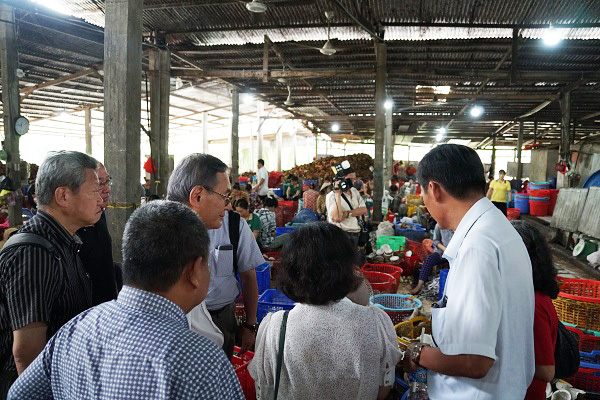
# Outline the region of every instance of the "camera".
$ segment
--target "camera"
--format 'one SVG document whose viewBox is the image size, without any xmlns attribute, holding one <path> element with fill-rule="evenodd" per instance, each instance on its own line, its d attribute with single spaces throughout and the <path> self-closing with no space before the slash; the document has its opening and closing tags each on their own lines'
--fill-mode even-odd
<svg viewBox="0 0 600 400">
<path fill-rule="evenodd" d="M 351 167 L 349 162 L 346 160 L 341 163 L 337 165 L 331 166 L 335 176 L 334 179 L 334 189 L 341 189 L 343 193 L 349 190 L 353 187 L 352 179 L 344 177 L 348 174 L 354 172 Z"/>
</svg>

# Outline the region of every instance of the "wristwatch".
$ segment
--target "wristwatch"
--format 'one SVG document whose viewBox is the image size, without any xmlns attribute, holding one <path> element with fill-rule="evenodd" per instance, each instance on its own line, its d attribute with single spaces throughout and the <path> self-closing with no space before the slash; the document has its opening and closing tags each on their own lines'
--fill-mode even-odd
<svg viewBox="0 0 600 400">
<path fill-rule="evenodd" d="M 423 343 L 416 343 L 416 344 L 410 346 L 410 356 L 412 361 L 416 364 L 420 366 L 420 359 L 421 353 L 423 348 L 430 345 Z"/>
<path fill-rule="evenodd" d="M 241 326 L 249 330 L 255 334 L 257 333 L 259 325 L 258 323 L 252 324 L 250 324 L 246 322 L 244 322 Z"/>
</svg>

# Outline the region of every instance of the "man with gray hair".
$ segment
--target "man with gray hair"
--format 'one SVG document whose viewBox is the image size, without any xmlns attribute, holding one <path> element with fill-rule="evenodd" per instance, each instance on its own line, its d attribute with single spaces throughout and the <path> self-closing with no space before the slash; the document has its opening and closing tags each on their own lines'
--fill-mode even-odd
<svg viewBox="0 0 600 400">
<path fill-rule="evenodd" d="M 75 232 L 82 227 L 95 224 L 100 217 L 102 199 L 99 194 L 97 170 L 97 161 L 88 155 L 73 151 L 50 152 L 39 168 L 36 180 L 36 193 L 39 212 L 9 239 L 0 253 L 0 398 L 4 397 L 11 384 L 41 352 L 49 338 L 74 316 L 92 306 L 91 284 L 78 255 L 81 242 Z"/>
<path fill-rule="evenodd" d="M 241 352 L 253 348 L 257 326 L 257 318 L 258 290 L 256 276 L 254 269 L 264 263 L 264 259 L 247 223 L 234 211 L 224 212 L 231 199 L 229 195 L 230 190 L 226 164 L 210 154 L 191 154 L 183 159 L 176 167 L 169 180 L 167 198 L 184 204 L 194 210 L 209 230 L 211 256 L 209 260 L 210 274 L 210 285 L 205 302 L 194 309 L 189 316 L 192 329 L 206 336 L 206 323 L 211 324 L 204 317 L 203 307 L 207 308 L 212 320 L 224 335 L 223 349 L 231 360 L 237 329 L 237 322 L 235 316 L 235 299 L 240 295 L 240 288 L 236 276 L 239 272 L 246 316 L 246 320 L 241 329 Z"/>
</svg>

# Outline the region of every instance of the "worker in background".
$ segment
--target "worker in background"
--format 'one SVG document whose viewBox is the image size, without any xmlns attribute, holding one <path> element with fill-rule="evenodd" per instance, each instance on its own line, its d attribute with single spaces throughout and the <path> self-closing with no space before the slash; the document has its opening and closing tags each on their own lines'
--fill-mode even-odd
<svg viewBox="0 0 600 400">
<path fill-rule="evenodd" d="M 267 197 L 268 191 L 268 184 L 269 174 L 264 164 L 264 160 L 259 158 L 257 165 L 258 169 L 257 174 L 257 184 L 254 188 L 254 190 L 258 195 L 262 204 Z"/>
<path fill-rule="evenodd" d="M 0 255 L 0 372 L 0 398 L 4 398 L 13 381 L 28 367 L 43 349 L 47 341 L 70 319 L 92 306 L 92 287 L 78 254 L 82 242 L 75 233 L 82 227 L 96 224 L 101 216 L 102 199 L 98 191 L 97 161 L 84 153 L 72 151 L 50 152 L 39 168 L 36 180 L 36 198 L 38 205 L 38 213 L 6 243 Z M 9 246 L 11 239 L 16 239 L 23 233 L 31 234 L 51 244 L 52 248 L 25 243 L 14 247 Z"/>
<path fill-rule="evenodd" d="M 92 284 L 92 301 L 94 306 L 104 302 L 116 299 L 118 291 L 117 276 L 121 276 L 121 272 L 117 273 L 115 268 L 121 268 L 113 263 L 111 237 L 108 230 L 105 212 L 110 200 L 110 195 L 112 183 L 112 179 L 107 172 L 105 167 L 102 163 L 98 163 L 98 170 L 99 192 L 102 199 L 102 213 L 97 223 L 92 226 L 85 227 L 77 231 L 77 234 L 81 240 L 82 244 L 79 254 L 84 267 L 90 277 Z"/>
<path fill-rule="evenodd" d="M 487 198 L 491 200 L 494 205 L 506 216 L 507 214 L 507 196 L 508 198 L 508 202 L 512 202 L 512 195 L 510 182 L 509 182 L 504 179 L 506 174 L 505 170 L 499 170 L 499 180 L 492 180 L 489 185 L 489 189 L 487 193 Z"/>
</svg>

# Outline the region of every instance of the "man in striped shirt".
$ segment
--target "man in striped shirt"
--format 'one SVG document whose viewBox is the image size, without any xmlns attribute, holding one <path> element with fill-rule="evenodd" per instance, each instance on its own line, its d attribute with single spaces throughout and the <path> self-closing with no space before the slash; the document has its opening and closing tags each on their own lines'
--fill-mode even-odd
<svg viewBox="0 0 600 400">
<path fill-rule="evenodd" d="M 42 351 L 48 339 L 69 320 L 92 305 L 91 283 L 78 256 L 81 243 L 75 232 L 82 227 L 95 224 L 100 217 L 102 200 L 98 188 L 97 161 L 83 153 L 71 151 L 59 151 L 50 153 L 40 166 L 36 181 L 36 192 L 39 211 L 19 232 L 32 233 L 49 241 L 54 247 L 54 252 L 28 244 L 6 249 L 0 255 L 0 398 L 4 397 L 11 384 Z"/>
</svg>

